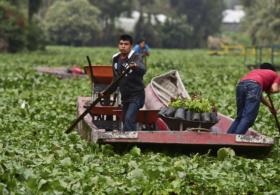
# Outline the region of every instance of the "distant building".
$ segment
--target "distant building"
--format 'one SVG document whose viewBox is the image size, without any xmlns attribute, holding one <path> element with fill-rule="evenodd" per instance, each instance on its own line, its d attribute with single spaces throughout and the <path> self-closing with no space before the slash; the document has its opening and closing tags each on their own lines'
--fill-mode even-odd
<svg viewBox="0 0 280 195">
<path fill-rule="evenodd" d="M 119 27 L 124 30 L 128 32 L 133 32 L 136 25 L 140 17 L 140 12 L 136 11 L 134 11 L 131 13 L 131 17 L 123 16 L 120 17 L 116 19 L 116 23 L 115 23 L 117 27 Z M 166 21 L 167 17 L 165 15 L 161 14 L 151 15 L 151 23 L 154 24 L 158 21 L 162 23 L 164 23 Z M 143 14 L 145 18 L 149 16 L 147 15 L 149 14 L 145 13 Z"/>
<path fill-rule="evenodd" d="M 244 11 L 242 6 L 238 5 L 240 6 L 235 6 L 235 8 L 233 9 L 227 9 L 223 11 L 222 28 L 223 31 L 234 31 L 234 32 L 238 31 L 240 27 L 240 23 L 245 15 L 245 11 Z"/>
</svg>

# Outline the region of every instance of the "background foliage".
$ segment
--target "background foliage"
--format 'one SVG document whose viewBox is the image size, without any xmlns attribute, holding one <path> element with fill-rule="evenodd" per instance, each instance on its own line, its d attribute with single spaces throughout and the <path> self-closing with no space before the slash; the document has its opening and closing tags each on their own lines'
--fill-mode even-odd
<svg viewBox="0 0 280 195">
<path fill-rule="evenodd" d="M 101 28 L 98 22 L 98 16 L 100 13 L 99 9 L 89 4 L 88 0 L 77 0 L 75 1 L 66 2 L 64 1 L 57 1 L 50 7 L 46 13 L 45 18 L 45 26 L 47 33 L 48 31 L 49 39 L 52 44 L 77 46 L 84 45 L 90 45 L 98 43 L 100 38 L 101 32 Z"/>
<path fill-rule="evenodd" d="M 88 64 L 85 57 L 89 55 L 94 63 L 109 64 L 116 48 L 84 48 L 62 47 L 47 47 L 45 51 L 38 51 L 30 53 L 6 54 L 0 54 L 0 111 L 1 115 L 0 122 L 0 194 L 130 194 L 256 194 L 260 193 L 275 194 L 280 193 L 279 145 L 276 145 L 270 155 L 261 159 L 247 158 L 240 156 L 229 156 L 225 158 L 219 158 L 206 154 L 182 154 L 162 152 L 142 151 L 137 147 L 118 153 L 114 152 L 109 145 L 97 145 L 86 143 L 76 133 L 64 134 L 66 129 L 75 118 L 77 96 L 91 96 L 89 78 L 59 80 L 53 76 L 37 74 L 34 68 L 42 65 L 71 67 L 74 63 L 82 66 Z M 154 49 L 148 60 L 148 71 L 145 77 L 146 85 L 153 76 L 163 73 L 171 69 L 178 69 L 186 88 L 190 92 L 201 92 L 202 97 L 213 99 L 217 104 L 218 111 L 233 117 L 235 113 L 234 87 L 237 81 L 247 70 L 242 64 L 243 58 L 238 56 L 209 56 L 205 50 L 172 50 Z M 273 118 L 267 109 L 261 107 L 260 113 L 254 126 L 256 130 L 267 135 L 274 136 L 278 135 Z M 278 95 L 273 96 L 276 107 L 280 106 Z"/>
<path fill-rule="evenodd" d="M 37 20 L 32 21 L 28 21 L 27 17 L 15 7 L 5 2 L 0 2 L 0 52 L 15 52 L 27 49 L 30 50 L 43 49 L 46 43 L 45 38 L 44 32 L 39 24 L 35 22 Z"/>
<path fill-rule="evenodd" d="M 161 1 L 156 0 L 150 1 L 143 0 L 139 1 L 121 0 L 106 0 L 102 1 L 88 0 L 81 0 L 77 1 L 71 0 L 64 0 L 60 1 L 54 0 L 39 1 L 27 0 L 21 1 L 17 0 L 7 1 L 17 8 L 21 13 L 25 13 L 27 19 L 30 23 L 37 18 L 44 26 L 45 32 L 51 44 L 78 45 L 114 45 L 116 36 L 125 31 L 115 25 L 117 19 L 121 16 L 131 16 L 132 10 L 140 11 L 140 18 L 133 32 L 128 32 L 134 35 L 136 40 L 144 37 L 149 40 L 150 45 L 153 47 L 184 48 L 205 47 L 208 35 L 219 32 L 221 22 L 222 0 L 212 1 L 198 0 L 200 1 L 187 1 L 184 3 L 173 3 L 167 0 Z M 156 17 L 157 14 L 165 14 L 168 19 L 166 23 L 161 23 Z M 172 41 L 178 34 L 180 39 L 175 45 Z M 193 6 L 192 10 L 189 6 Z"/>
<path fill-rule="evenodd" d="M 271 0 L 263 1 L 259 0 L 249 1 L 243 0 L 245 5 L 247 9 L 247 16 L 244 22 L 244 27 L 249 34 L 252 40 L 252 45 L 270 45 L 280 42 L 279 32 L 280 34 L 280 1 L 275 0 Z"/>
<path fill-rule="evenodd" d="M 26 24 L 27 26 L 26 21 L 22 14 L 18 13 L 17 13 L 16 9 L 12 7 L 5 4 L 0 4 L 0 38 L 1 50 L 4 51 L 15 52 L 25 47 L 26 43 Z"/>
<path fill-rule="evenodd" d="M 187 0 L 183 1 L 175 0 L 105 0 L 101 1 L 95 0 L 44 0 L 1 0 L 3 10 L 10 9 L 11 5 L 17 10 L 17 15 L 21 15 L 27 25 L 23 26 L 18 29 L 17 25 L 10 22 L 11 18 L 3 17 L 0 22 L 0 36 L 1 40 L 5 40 L 7 46 L 3 50 L 14 51 L 25 49 L 43 49 L 47 41 L 51 44 L 58 44 L 80 46 L 110 46 L 115 45 L 115 40 L 118 35 L 125 32 L 133 35 L 136 41 L 142 38 L 146 38 L 152 48 L 206 48 L 208 36 L 231 36 L 233 43 L 244 43 L 248 46 L 253 45 L 271 45 L 279 42 L 279 17 L 280 9 L 279 1 L 275 0 L 262 1 L 260 0 L 215 0 L 211 1 L 203 0 Z M 221 28 L 222 22 L 222 13 L 227 7 L 232 9 L 235 4 L 240 4 L 245 7 L 246 15 L 243 21 L 243 27 L 234 36 Z M 116 25 L 119 18 L 124 16 L 131 18 L 133 10 L 140 12 L 140 17 L 135 27 L 132 32 L 126 29 L 122 29 Z M 164 14 L 166 18 L 165 22 L 160 22 L 157 14 Z M 30 35 L 37 38 L 29 40 Z M 10 35 L 10 39 L 6 36 L 8 31 Z M 7 22 L 10 26 L 8 29 Z"/>
</svg>

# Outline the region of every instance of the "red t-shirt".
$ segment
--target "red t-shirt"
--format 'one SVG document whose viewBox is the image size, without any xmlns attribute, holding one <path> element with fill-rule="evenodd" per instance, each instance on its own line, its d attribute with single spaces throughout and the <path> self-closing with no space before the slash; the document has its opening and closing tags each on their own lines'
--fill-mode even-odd
<svg viewBox="0 0 280 195">
<path fill-rule="evenodd" d="M 242 78 L 241 79 L 240 81 L 247 80 L 251 80 L 255 81 L 261 85 L 263 91 L 269 91 L 273 83 L 277 83 L 280 84 L 280 76 L 275 72 L 271 70 L 267 69 L 256 69 L 249 72 L 249 73 Z"/>
</svg>

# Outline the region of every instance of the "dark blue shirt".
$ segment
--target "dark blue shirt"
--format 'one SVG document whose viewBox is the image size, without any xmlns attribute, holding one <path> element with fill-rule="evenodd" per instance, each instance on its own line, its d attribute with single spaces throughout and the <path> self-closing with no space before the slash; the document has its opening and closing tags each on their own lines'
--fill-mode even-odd
<svg viewBox="0 0 280 195">
<path fill-rule="evenodd" d="M 143 60 L 141 56 L 132 50 L 126 59 L 120 59 L 120 53 L 115 54 L 113 57 L 113 65 L 112 63 L 114 76 L 115 78 L 119 76 L 120 76 L 125 69 L 126 64 L 128 64 L 132 62 L 134 62 L 138 65 L 135 69 L 131 69 L 123 78 L 119 83 L 119 87 L 121 94 L 123 103 L 124 102 L 129 102 L 134 101 L 136 97 L 143 96 L 145 95 L 145 90 L 144 92 L 145 86 L 143 80 L 144 75 L 146 72 L 145 65 L 143 64 Z"/>
</svg>

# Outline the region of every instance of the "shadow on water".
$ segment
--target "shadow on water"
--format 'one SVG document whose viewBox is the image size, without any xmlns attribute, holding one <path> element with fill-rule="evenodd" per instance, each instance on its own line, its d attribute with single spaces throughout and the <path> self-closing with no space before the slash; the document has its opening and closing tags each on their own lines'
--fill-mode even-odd
<svg viewBox="0 0 280 195">
<path fill-rule="evenodd" d="M 113 151 L 119 154 L 123 154 L 128 152 L 135 146 L 136 146 L 141 149 L 142 153 L 155 152 L 159 152 L 172 157 L 182 155 L 190 155 L 197 154 L 206 155 L 206 154 L 210 156 L 215 157 L 217 156 L 217 151 L 221 148 L 225 147 L 226 148 L 228 146 L 217 146 L 213 147 L 213 145 L 210 150 L 209 147 L 205 146 L 190 145 L 186 145 L 182 146 L 183 145 L 169 144 L 135 144 L 119 143 L 110 144 L 112 145 L 112 147 Z M 262 159 L 269 157 L 272 155 L 271 149 L 267 148 L 260 149 L 256 150 L 255 148 L 249 148 L 249 147 L 245 149 L 243 148 L 236 147 L 232 148 L 234 150 L 236 155 L 247 158 Z"/>
</svg>

